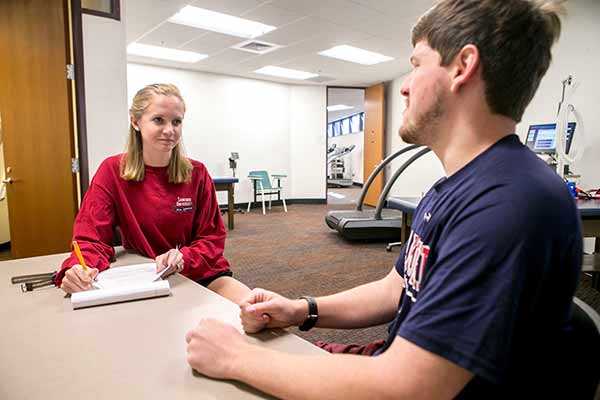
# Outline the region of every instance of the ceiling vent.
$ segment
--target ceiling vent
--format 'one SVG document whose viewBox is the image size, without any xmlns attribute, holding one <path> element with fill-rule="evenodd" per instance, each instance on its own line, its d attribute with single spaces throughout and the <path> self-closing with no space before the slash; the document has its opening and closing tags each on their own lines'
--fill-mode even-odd
<svg viewBox="0 0 600 400">
<path fill-rule="evenodd" d="M 241 43 L 235 44 L 232 48 L 252 53 L 257 54 L 265 54 L 275 50 L 279 48 L 284 47 L 283 46 L 262 41 L 254 40 L 249 40 Z"/>
</svg>

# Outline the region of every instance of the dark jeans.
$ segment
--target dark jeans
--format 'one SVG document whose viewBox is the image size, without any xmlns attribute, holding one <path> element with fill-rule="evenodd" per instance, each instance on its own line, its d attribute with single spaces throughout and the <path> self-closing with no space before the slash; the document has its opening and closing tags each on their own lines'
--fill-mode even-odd
<svg viewBox="0 0 600 400">
<path fill-rule="evenodd" d="M 370 356 L 378 350 L 385 344 L 385 340 L 377 340 L 363 345 L 351 344 L 330 343 L 319 341 L 314 343 L 315 345 L 331 353 L 342 353 L 362 355 Z"/>
</svg>

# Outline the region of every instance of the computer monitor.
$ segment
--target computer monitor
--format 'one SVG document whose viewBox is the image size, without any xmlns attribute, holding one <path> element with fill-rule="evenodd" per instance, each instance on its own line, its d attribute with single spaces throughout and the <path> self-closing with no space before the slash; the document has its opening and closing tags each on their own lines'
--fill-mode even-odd
<svg viewBox="0 0 600 400">
<path fill-rule="evenodd" d="M 529 126 L 526 142 L 526 144 L 530 149 L 536 153 L 545 153 L 552 154 L 556 152 L 556 126 L 555 122 L 550 124 L 542 124 Z M 567 135 L 565 149 L 566 154 L 568 154 L 570 149 L 573 138 L 575 132 L 576 124 L 575 122 L 569 122 L 567 128 Z"/>
</svg>

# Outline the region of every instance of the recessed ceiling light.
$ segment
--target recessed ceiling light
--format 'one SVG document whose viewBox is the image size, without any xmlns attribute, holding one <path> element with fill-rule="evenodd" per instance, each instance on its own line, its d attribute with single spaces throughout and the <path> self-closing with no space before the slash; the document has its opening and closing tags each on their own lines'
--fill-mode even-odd
<svg viewBox="0 0 600 400">
<path fill-rule="evenodd" d="M 327 111 L 331 112 L 334 111 L 340 111 L 345 110 L 352 109 L 355 107 L 342 104 L 338 104 L 338 105 L 329 106 L 327 107 Z"/>
<path fill-rule="evenodd" d="M 313 78 L 319 75 L 303 71 L 285 68 L 274 66 L 266 66 L 256 70 L 253 72 L 262 74 L 269 75 L 286 78 L 303 80 Z"/>
<path fill-rule="evenodd" d="M 321 55 L 344 60 L 365 65 L 372 65 L 388 61 L 395 59 L 378 53 L 377 53 L 362 49 L 347 45 L 339 45 L 324 51 L 317 53 Z"/>
<path fill-rule="evenodd" d="M 132 43 L 127 46 L 127 54 L 158 59 L 163 59 L 186 63 L 195 63 L 209 56 L 199 53 L 163 47 L 137 43 Z"/>
<path fill-rule="evenodd" d="M 170 22 L 221 33 L 251 39 L 263 35 L 271 31 L 276 29 L 276 27 L 245 19 L 201 8 L 190 6 L 186 6 L 168 20 Z"/>
</svg>

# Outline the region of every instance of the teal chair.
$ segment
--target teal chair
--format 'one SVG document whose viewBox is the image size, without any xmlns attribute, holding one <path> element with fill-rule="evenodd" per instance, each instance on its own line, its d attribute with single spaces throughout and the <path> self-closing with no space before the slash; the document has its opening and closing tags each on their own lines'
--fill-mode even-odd
<svg viewBox="0 0 600 400">
<path fill-rule="evenodd" d="M 252 189 L 253 191 L 252 196 L 255 202 L 257 202 L 257 197 L 261 196 L 263 215 L 266 214 L 264 196 L 269 195 L 269 209 L 271 209 L 271 203 L 272 195 L 277 195 L 277 200 L 282 200 L 285 212 L 287 212 L 287 208 L 283 192 L 283 188 L 281 184 L 281 179 L 288 176 L 284 174 L 273 174 L 270 178 L 267 170 L 260 170 L 256 171 L 250 171 L 248 177 L 252 183 Z M 247 212 L 250 212 L 250 208 L 253 200 L 248 201 L 248 207 Z"/>
</svg>

